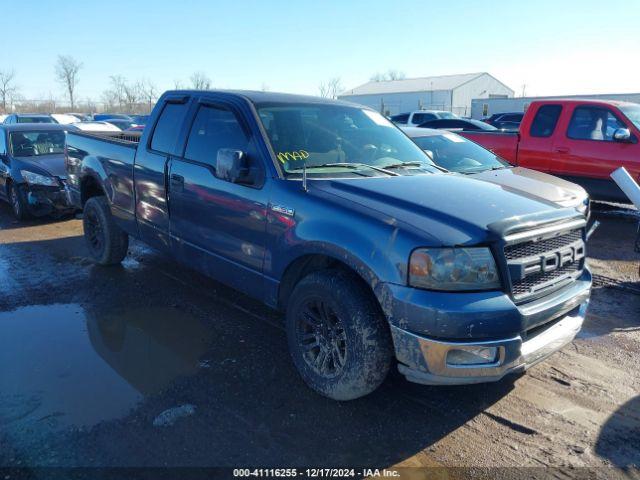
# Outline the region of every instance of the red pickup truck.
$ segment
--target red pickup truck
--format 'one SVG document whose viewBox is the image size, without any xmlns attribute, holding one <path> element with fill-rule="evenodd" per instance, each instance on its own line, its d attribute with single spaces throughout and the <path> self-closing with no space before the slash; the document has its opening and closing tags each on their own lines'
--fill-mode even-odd
<svg viewBox="0 0 640 480">
<path fill-rule="evenodd" d="M 593 199 L 628 203 L 628 198 L 610 178 L 610 174 L 619 167 L 624 166 L 635 179 L 640 179 L 640 104 L 598 100 L 570 100 L 533 101 L 524 116 L 518 133 L 469 131 L 459 133 L 483 146 L 513 164 L 549 173 L 570 180 L 583 186 Z"/>
</svg>

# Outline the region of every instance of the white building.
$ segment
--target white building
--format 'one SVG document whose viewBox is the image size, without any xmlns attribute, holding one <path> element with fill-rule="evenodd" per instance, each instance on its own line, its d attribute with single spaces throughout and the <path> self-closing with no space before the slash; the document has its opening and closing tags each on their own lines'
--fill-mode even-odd
<svg viewBox="0 0 640 480">
<path fill-rule="evenodd" d="M 512 112 L 524 112 L 532 101 L 538 100 L 569 99 L 593 99 L 622 101 L 636 103 L 640 103 L 640 93 L 630 93 L 626 94 L 602 94 L 580 95 L 552 96 L 527 97 L 509 98 L 473 98 L 471 105 L 471 117 L 475 119 L 482 119 L 497 113 Z"/>
<path fill-rule="evenodd" d="M 506 98 L 513 97 L 514 91 L 491 75 L 485 72 L 461 74 L 386 81 L 371 81 L 353 89 L 342 92 L 338 98 L 368 106 L 377 110 L 384 114 L 389 115 L 423 109 L 428 110 L 447 110 L 462 116 L 468 116 L 471 111 L 471 100 L 479 98 Z"/>
</svg>

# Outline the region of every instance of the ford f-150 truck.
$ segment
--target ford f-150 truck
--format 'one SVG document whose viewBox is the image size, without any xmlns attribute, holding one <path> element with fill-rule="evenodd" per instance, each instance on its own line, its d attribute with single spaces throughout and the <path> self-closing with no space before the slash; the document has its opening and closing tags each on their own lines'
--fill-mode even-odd
<svg viewBox="0 0 640 480">
<path fill-rule="evenodd" d="M 623 165 L 636 180 L 640 178 L 640 104 L 600 100 L 570 100 L 534 101 L 527 109 L 518 133 L 488 132 L 459 132 L 464 136 L 476 142 L 515 165 L 541 171 L 565 178 L 584 187 L 592 199 L 627 203 L 628 199 L 611 178 L 609 174 Z"/>
<path fill-rule="evenodd" d="M 285 312 L 284 318 L 291 358 L 308 386 L 337 401 L 357 398 L 377 389 L 394 363 L 409 380 L 426 384 L 458 384 L 501 380 L 506 375 L 523 371 L 571 341 L 581 327 L 590 295 L 591 275 L 585 263 L 585 218 L 582 213 L 538 196 L 527 195 L 495 184 L 440 171 L 417 145 L 387 119 L 366 107 L 318 98 L 262 92 L 216 91 L 169 91 L 160 98 L 138 142 L 70 131 L 67 142 L 68 195 L 83 212 L 84 232 L 90 254 L 100 265 L 118 264 L 127 253 L 129 235 L 216 279 Z"/>
</svg>

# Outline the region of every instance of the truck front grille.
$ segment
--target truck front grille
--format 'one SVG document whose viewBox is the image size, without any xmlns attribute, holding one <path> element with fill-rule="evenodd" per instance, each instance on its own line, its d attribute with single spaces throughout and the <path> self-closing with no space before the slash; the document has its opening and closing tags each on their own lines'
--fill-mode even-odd
<svg viewBox="0 0 640 480">
<path fill-rule="evenodd" d="M 580 275 L 584 267 L 585 247 L 583 239 L 583 229 L 576 229 L 547 238 L 526 240 L 521 243 L 504 246 L 504 253 L 509 271 L 512 298 L 519 302 L 551 292 L 563 286 Z"/>
</svg>

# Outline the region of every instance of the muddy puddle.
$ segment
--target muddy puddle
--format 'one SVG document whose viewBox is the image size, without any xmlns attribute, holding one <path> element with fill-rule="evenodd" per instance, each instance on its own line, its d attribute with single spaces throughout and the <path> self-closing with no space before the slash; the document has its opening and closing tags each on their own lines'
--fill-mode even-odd
<svg viewBox="0 0 640 480">
<path fill-rule="evenodd" d="M 196 318 L 172 308 L 134 310 L 97 314 L 76 304 L 55 304 L 43 306 L 31 306 L 0 313 L 0 429 L 8 432 L 31 428 L 47 427 L 54 430 L 71 426 L 89 427 L 101 421 L 124 417 L 144 396 L 156 393 L 167 387 L 176 377 L 194 374 L 199 367 L 199 358 L 204 353 L 210 337 L 210 331 Z"/>
</svg>

